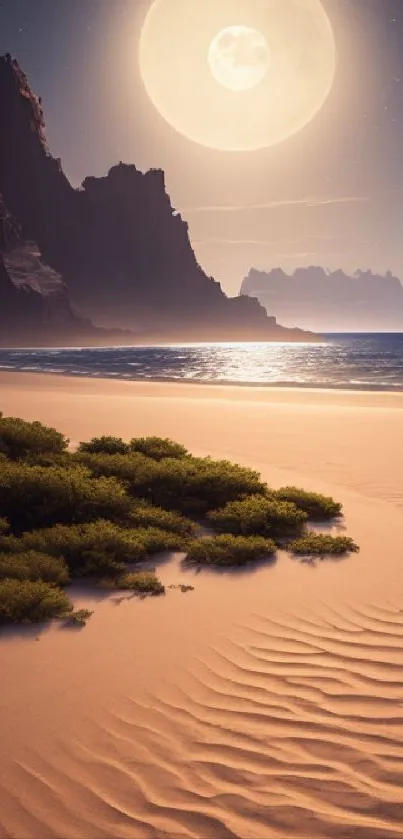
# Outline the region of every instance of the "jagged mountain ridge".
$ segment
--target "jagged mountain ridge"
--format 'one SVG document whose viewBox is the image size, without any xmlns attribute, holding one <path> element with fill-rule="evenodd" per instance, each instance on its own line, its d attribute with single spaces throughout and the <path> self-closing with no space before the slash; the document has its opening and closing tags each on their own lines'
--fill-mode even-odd
<svg viewBox="0 0 403 839">
<path fill-rule="evenodd" d="M 374 332 L 403 330 L 403 287 L 398 278 L 387 272 L 384 276 L 375 274 L 371 271 L 358 271 L 350 276 L 340 270 L 326 272 L 322 267 L 311 266 L 306 268 L 300 268 L 290 275 L 285 273 L 280 267 L 268 272 L 252 269 L 242 282 L 240 294 L 256 298 L 287 325 L 298 321 L 304 328 L 327 332 L 357 331 Z"/>
<path fill-rule="evenodd" d="M 27 78 L 15 60 L 8 56 L 0 59 L 0 189 L 11 212 L 20 222 L 24 240 L 36 241 L 43 261 L 61 275 L 74 303 L 85 316 L 104 326 L 132 329 L 140 340 L 315 340 L 315 336 L 305 334 L 298 330 L 283 330 L 256 300 L 226 297 L 218 283 L 206 275 L 198 264 L 190 242 L 187 224 L 175 210 L 166 192 L 164 173 L 156 169 L 142 174 L 135 166 L 120 164 L 113 167 L 105 178 L 85 178 L 81 189 L 74 189 L 64 174 L 60 161 L 52 158 L 46 142 L 44 117 L 40 100 L 31 91 Z"/>
</svg>

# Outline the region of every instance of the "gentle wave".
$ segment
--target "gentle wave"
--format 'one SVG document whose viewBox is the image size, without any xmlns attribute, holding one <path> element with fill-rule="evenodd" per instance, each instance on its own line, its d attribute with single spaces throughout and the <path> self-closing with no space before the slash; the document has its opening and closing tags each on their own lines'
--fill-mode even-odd
<svg viewBox="0 0 403 839">
<path fill-rule="evenodd" d="M 403 334 L 391 335 L 357 335 L 331 336 L 322 344 L 214 344 L 156 347 L 133 347 L 0 350 L 0 370 L 48 373 L 87 377 L 150 381 L 193 382 L 214 384 L 289 387 L 305 387 L 360 390 L 403 390 Z"/>
</svg>

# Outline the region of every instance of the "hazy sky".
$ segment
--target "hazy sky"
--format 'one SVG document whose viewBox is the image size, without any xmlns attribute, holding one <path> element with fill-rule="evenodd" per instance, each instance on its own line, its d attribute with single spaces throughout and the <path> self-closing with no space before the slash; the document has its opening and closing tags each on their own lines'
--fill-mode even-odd
<svg viewBox="0 0 403 839">
<path fill-rule="evenodd" d="M 171 129 L 154 109 L 141 83 L 138 66 L 138 45 L 142 24 L 151 0 L 0 0 L 0 53 L 9 52 L 19 60 L 37 94 L 42 96 L 52 154 L 61 158 L 65 171 L 77 186 L 88 174 L 103 175 L 116 161 L 134 162 L 141 170 L 154 166 L 164 168 L 171 200 L 189 222 L 191 237 L 200 263 L 231 294 L 237 294 L 242 278 L 252 265 L 265 270 L 280 264 L 289 272 L 299 265 L 315 264 L 330 268 L 392 270 L 403 280 L 403 0 L 322 0 L 334 28 L 338 57 L 336 81 L 324 108 L 305 129 L 281 144 L 260 152 L 239 153 L 217 152 L 192 143 Z"/>
</svg>

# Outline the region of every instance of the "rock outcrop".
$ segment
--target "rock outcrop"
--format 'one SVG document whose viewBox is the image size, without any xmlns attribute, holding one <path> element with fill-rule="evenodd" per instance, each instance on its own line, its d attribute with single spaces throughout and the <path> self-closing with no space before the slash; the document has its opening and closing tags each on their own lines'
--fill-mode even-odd
<svg viewBox="0 0 403 839">
<path fill-rule="evenodd" d="M 320 267 L 299 268 L 292 276 L 287 274 L 279 267 L 267 273 L 253 269 L 243 281 L 240 294 L 257 298 L 267 310 L 273 312 L 286 324 L 299 323 L 306 328 L 326 332 L 361 331 L 370 332 L 393 331 L 400 332 L 403 328 L 403 287 L 398 278 L 389 272 L 384 276 L 375 274 L 371 271 L 357 271 L 352 277 L 339 270 L 328 272 Z"/>
<path fill-rule="evenodd" d="M 60 161 L 52 158 L 46 142 L 44 117 L 40 100 L 32 93 L 26 77 L 16 61 L 8 56 L 0 59 L 0 190 L 10 211 L 20 222 L 24 240 L 36 241 L 43 261 L 60 274 L 74 303 L 85 316 L 102 326 L 129 329 L 136 334 L 136 340 L 315 340 L 315 336 L 280 327 L 256 300 L 228 299 L 217 282 L 206 275 L 198 264 L 189 239 L 187 224 L 173 207 L 165 188 L 164 172 L 157 170 L 142 173 L 133 165 L 115 165 L 104 178 L 86 177 L 81 189 L 73 189 L 63 172 Z"/>
</svg>

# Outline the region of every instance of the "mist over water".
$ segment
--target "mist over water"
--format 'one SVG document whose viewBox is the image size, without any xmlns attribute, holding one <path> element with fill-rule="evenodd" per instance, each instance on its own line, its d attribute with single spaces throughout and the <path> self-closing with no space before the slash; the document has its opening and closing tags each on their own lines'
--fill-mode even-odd
<svg viewBox="0 0 403 839">
<path fill-rule="evenodd" d="M 203 344 L 142 347 L 11 349 L 0 349 L 0 369 L 30 372 L 45 372 L 71 375 L 132 380 L 189 381 L 220 384 L 333 388 L 348 388 L 356 390 L 403 390 L 403 333 L 395 334 L 356 334 L 327 336 L 321 344 L 232 343 L 228 344 Z"/>
</svg>

